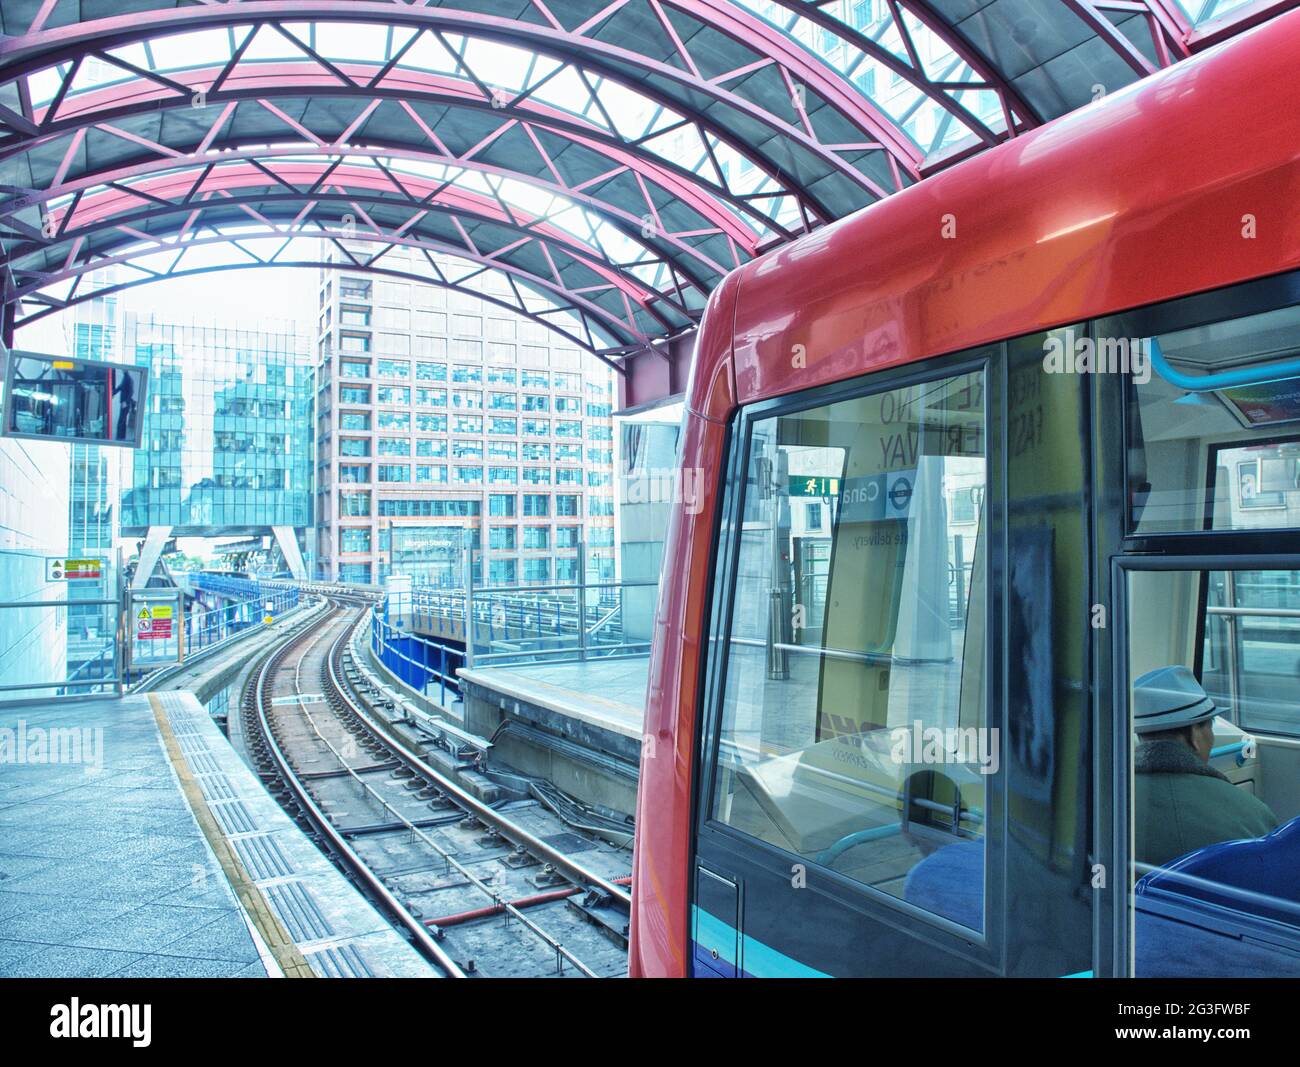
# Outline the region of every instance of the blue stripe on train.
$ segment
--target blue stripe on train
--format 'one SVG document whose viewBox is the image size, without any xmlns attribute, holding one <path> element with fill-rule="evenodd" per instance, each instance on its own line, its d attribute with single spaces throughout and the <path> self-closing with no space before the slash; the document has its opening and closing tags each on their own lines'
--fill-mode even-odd
<svg viewBox="0 0 1300 1067">
<path fill-rule="evenodd" d="M 709 913 L 692 905 L 692 927 L 696 934 L 692 944 L 693 973 L 700 977 L 723 977 L 723 971 L 738 967 L 732 947 L 737 943 L 737 932 L 733 927 Z M 743 966 L 739 973 L 747 977 L 798 978 L 824 978 L 830 975 L 802 963 L 746 935 L 740 937 Z M 720 961 L 713 961 L 709 952 L 700 945 L 701 940 L 710 945 L 717 945 L 720 957 L 730 967 L 723 967 Z"/>
</svg>

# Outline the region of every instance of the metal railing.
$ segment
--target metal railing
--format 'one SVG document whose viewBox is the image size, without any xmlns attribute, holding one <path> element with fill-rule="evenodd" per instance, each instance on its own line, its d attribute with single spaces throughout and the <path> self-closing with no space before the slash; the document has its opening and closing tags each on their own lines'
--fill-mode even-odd
<svg viewBox="0 0 1300 1067">
<path fill-rule="evenodd" d="M 399 680 L 422 695 L 434 699 L 430 687 L 436 683 L 438 704 L 446 708 L 448 689 L 460 696 L 461 689 L 454 671 L 464 663 L 464 651 L 420 635 L 413 635 L 388 620 L 385 605 L 371 609 L 370 636 L 372 652 Z"/>
<path fill-rule="evenodd" d="M 648 654 L 657 580 L 487 587 L 454 590 L 417 587 L 408 593 L 390 594 L 385 603 L 384 618 L 411 633 L 436 630 L 464 643 L 466 666 L 528 662 L 579 660 Z M 629 607 L 629 592 L 645 590 L 640 602 Z"/>
<path fill-rule="evenodd" d="M 255 626 L 261 626 L 266 615 L 276 618 L 297 606 L 300 595 L 300 588 L 268 583 L 251 582 L 245 583 L 258 588 L 249 591 L 245 597 L 207 610 L 188 612 L 185 621 L 185 652 L 187 656 L 201 651 Z M 196 585 L 196 588 L 207 589 L 206 585 Z"/>
<path fill-rule="evenodd" d="M 15 693 L 50 691 L 56 696 L 77 695 L 95 695 L 95 691 L 120 693 L 122 678 L 122 639 L 119 600 L 106 598 L 65 598 L 0 602 L 0 612 L 18 612 L 17 621 L 0 627 L 0 631 L 10 636 L 10 643 L 0 656 L 0 674 L 19 678 L 26 668 L 34 671 L 44 666 L 42 654 L 54 650 L 62 653 L 60 666 L 63 678 L 0 683 L 0 693 Z M 112 636 L 88 639 L 85 658 L 69 677 L 67 608 L 98 608 L 104 625 L 95 628 Z M 100 667 L 107 662 L 108 673 L 100 673 Z M 55 612 L 48 619 L 44 612 Z M 24 620 L 24 613 L 33 617 Z"/>
</svg>

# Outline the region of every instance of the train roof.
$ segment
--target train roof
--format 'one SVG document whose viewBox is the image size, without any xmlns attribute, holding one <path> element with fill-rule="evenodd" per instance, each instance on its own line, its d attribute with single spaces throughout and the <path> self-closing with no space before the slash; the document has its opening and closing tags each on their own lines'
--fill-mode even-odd
<svg viewBox="0 0 1300 1067">
<path fill-rule="evenodd" d="M 1027 133 L 753 261 L 730 274 L 713 293 L 700 335 L 687 394 L 692 410 L 711 419 L 724 419 L 735 406 L 920 359 L 1300 267 L 1300 79 L 1300 15 L 1299 10 Z"/>
</svg>

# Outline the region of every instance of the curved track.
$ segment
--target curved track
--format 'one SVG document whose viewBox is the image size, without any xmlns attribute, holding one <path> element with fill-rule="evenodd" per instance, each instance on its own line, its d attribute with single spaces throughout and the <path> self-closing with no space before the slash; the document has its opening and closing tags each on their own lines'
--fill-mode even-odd
<svg viewBox="0 0 1300 1067">
<path fill-rule="evenodd" d="M 627 851 L 566 826 L 555 814 L 531 800 L 486 805 L 431 765 L 354 691 L 348 680 L 350 635 L 364 616 L 368 601 L 331 595 L 329 611 L 264 655 L 250 675 L 241 706 L 247 748 L 268 788 L 332 858 L 446 976 L 616 976 L 626 973 L 626 934 L 630 906 Z"/>
</svg>

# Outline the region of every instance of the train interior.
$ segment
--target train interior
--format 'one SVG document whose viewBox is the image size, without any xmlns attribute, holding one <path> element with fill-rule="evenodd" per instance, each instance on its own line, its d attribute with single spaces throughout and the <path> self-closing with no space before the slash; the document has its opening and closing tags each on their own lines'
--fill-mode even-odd
<svg viewBox="0 0 1300 1067">
<path fill-rule="evenodd" d="M 1128 624 L 1124 640 L 1130 686 L 1147 672 L 1178 663 L 1191 669 L 1217 708 L 1210 766 L 1265 806 L 1273 832 L 1245 836 L 1246 822 L 1232 841 L 1207 841 L 1185 855 L 1152 863 L 1144 855 L 1141 780 L 1135 770 L 1141 738 L 1131 732 L 1129 814 L 1133 858 L 1132 967 L 1139 976 L 1300 974 L 1300 568 L 1263 568 L 1237 556 L 1225 561 L 1209 556 L 1181 570 L 1128 568 L 1123 593 Z M 1295 354 L 1296 307 L 1161 335 L 1156 341 L 1180 386 L 1158 373 L 1131 388 L 1128 464 L 1132 532 L 1286 531 L 1300 525 L 1300 382 L 1282 358 Z M 1276 380 L 1191 389 L 1178 375 L 1214 375 L 1228 383 L 1259 366 L 1276 368 Z M 1183 844 L 1202 844 L 1191 828 Z"/>
</svg>

